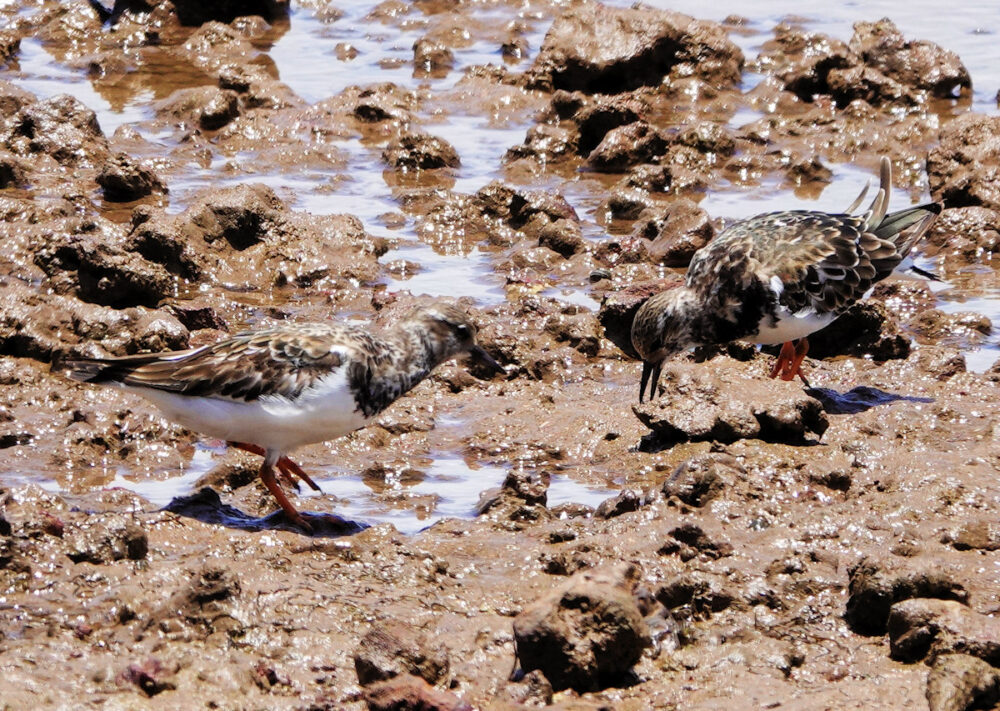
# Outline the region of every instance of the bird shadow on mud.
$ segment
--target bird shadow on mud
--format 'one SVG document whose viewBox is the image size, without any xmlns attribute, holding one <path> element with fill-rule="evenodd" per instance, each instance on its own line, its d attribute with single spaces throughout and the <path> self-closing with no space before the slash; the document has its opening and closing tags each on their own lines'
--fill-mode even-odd
<svg viewBox="0 0 1000 711">
<path fill-rule="evenodd" d="M 825 412 L 832 415 L 847 414 L 856 414 L 880 406 L 899 401 L 922 403 L 928 403 L 933 402 L 933 398 L 912 396 L 886 392 L 870 386 L 859 386 L 843 393 L 832 389 L 812 387 L 805 389 L 807 394 L 820 401 Z"/>
<path fill-rule="evenodd" d="M 223 503 L 215 490 L 209 487 L 204 487 L 189 495 L 174 498 L 162 509 L 182 516 L 192 518 L 202 522 L 247 531 L 285 530 L 315 537 L 338 537 L 355 534 L 368 528 L 368 524 L 352 521 L 333 514 L 322 514 L 301 512 L 302 517 L 311 525 L 312 531 L 305 530 L 288 519 L 284 512 L 280 509 L 264 517 L 254 517 L 230 505 Z"/>
</svg>

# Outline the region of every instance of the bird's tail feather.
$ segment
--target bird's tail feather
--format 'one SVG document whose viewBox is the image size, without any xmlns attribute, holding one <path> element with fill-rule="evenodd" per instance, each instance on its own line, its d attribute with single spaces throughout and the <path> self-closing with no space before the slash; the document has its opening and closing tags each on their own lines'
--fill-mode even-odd
<svg viewBox="0 0 1000 711">
<path fill-rule="evenodd" d="M 135 369 L 161 359 L 163 354 L 141 354 L 112 358 L 84 358 L 78 357 L 70 358 L 53 363 L 53 370 L 61 372 L 72 380 L 91 383 L 119 383 L 124 381 Z"/>
<path fill-rule="evenodd" d="M 880 238 L 889 240 L 896 244 L 898 253 L 901 257 L 905 257 L 916 243 L 920 240 L 942 210 L 942 205 L 938 203 L 930 203 L 888 214 L 873 231 Z"/>
</svg>

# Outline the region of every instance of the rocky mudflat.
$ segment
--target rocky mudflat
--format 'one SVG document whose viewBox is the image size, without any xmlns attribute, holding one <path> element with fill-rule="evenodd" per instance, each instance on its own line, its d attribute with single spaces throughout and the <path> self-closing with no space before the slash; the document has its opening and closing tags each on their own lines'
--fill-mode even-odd
<svg viewBox="0 0 1000 711">
<path fill-rule="evenodd" d="M 737 42 L 747 18 L 715 22 L 651 7 L 553 3 L 380 2 L 362 13 L 337 2 L 118 0 L 113 4 L 22 0 L 0 6 L 0 213 L 5 235 L 0 278 L 0 707 L 14 709 L 444 709 L 992 708 L 1000 702 L 1000 524 L 1000 365 L 976 373 L 965 356 L 996 340 L 988 313 L 946 310 L 928 282 L 894 278 L 814 338 L 807 370 L 812 387 L 766 379 L 774 354 L 741 344 L 689 353 L 667 365 L 662 398 L 640 405 L 629 327 L 642 300 L 679 282 L 692 255 L 726 225 L 704 200 L 715 191 L 788 190 L 833 211 L 822 192 L 844 165 L 874 175 L 881 154 L 893 160 L 897 204 L 926 192 L 946 206 L 924 249 L 956 289 L 996 288 L 998 119 L 971 108 L 972 79 L 960 53 L 903 32 L 889 19 L 859 17 L 852 36 L 830 37 L 791 19 L 776 25 L 754 57 Z M 507 369 L 503 378 L 448 363 L 363 431 L 297 453 L 305 470 L 361 481 L 370 515 L 344 515 L 350 496 L 291 494 L 298 508 L 345 517 L 311 538 L 289 531 L 257 477 L 258 458 L 197 440 L 135 396 L 67 381 L 57 372 L 62 358 L 186 348 L 283 320 L 349 319 L 384 324 L 444 293 L 477 310 L 481 345 Z M 313 23 L 336 70 L 370 60 L 407 80 L 348 82 L 331 73 L 312 97 L 272 58 L 300 23 Z M 458 461 L 479 506 L 442 519 L 440 494 L 426 489 L 438 460 Z M 489 161 L 465 134 L 471 119 L 520 127 Z M 30 68 L 42 49 L 68 78 L 65 92 L 42 91 Z M 433 525 L 407 534 L 391 521 L 399 513 Z M 109 131 L 104 104 L 137 114 Z M 168 506 L 123 488 L 172 491 Z M 361 41 L 360 35 L 406 37 L 405 47 Z"/>
</svg>

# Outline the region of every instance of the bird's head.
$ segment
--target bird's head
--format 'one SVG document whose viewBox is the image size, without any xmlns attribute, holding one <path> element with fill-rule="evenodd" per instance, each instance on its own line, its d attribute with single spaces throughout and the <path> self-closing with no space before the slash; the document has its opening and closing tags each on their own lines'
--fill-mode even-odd
<svg viewBox="0 0 1000 711">
<path fill-rule="evenodd" d="M 448 304 L 442 304 L 418 310 L 415 320 L 419 321 L 426 331 L 428 338 L 424 345 L 432 351 L 437 362 L 442 362 L 456 355 L 468 354 L 472 360 L 483 365 L 492 373 L 505 373 L 504 369 L 477 343 L 477 329 L 469 314 L 456 306 Z"/>
<path fill-rule="evenodd" d="M 655 398 L 660 373 L 664 360 L 684 350 L 692 345 L 690 337 L 690 320 L 686 312 L 689 300 L 686 288 L 681 287 L 659 293 L 651 297 L 638 309 L 632 325 L 631 334 L 632 345 L 644 363 L 640 387 L 640 403 L 644 401 L 647 385 L 650 380 L 649 391 L 650 400 Z"/>
</svg>

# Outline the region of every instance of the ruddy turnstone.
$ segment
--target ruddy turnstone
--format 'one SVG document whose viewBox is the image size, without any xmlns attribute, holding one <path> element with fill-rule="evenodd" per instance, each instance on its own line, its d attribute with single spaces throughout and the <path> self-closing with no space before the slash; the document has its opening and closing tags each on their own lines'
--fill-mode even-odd
<svg viewBox="0 0 1000 711">
<path fill-rule="evenodd" d="M 648 381 L 650 398 L 654 398 L 664 359 L 689 347 L 725 343 L 740 339 L 762 344 L 784 344 L 770 375 L 788 380 L 802 376 L 801 365 L 808 350 L 807 336 L 829 324 L 868 292 L 872 285 L 888 276 L 903 260 L 943 208 L 940 203 L 931 203 L 886 214 L 891 185 L 891 163 L 883 156 L 880 167 L 880 189 L 866 212 L 852 216 L 867 192 L 867 186 L 843 215 L 801 210 L 766 213 L 731 225 L 695 254 L 688 268 L 685 285 L 652 296 L 637 312 L 631 331 L 632 344 L 643 360 L 639 402 L 643 401 Z"/>
<path fill-rule="evenodd" d="M 504 369 L 476 343 L 476 329 L 466 312 L 448 304 L 421 309 L 379 337 L 361 326 L 317 323 L 284 325 L 266 330 L 244 333 L 198 349 L 112 358 L 72 359 L 63 363 L 70 378 L 84 382 L 117 385 L 149 399 L 168 418 L 193 431 L 226 441 L 232 446 L 263 456 L 260 478 L 290 519 L 307 530 L 312 529 L 290 502 L 276 480 L 274 468 L 292 485 L 297 477 L 316 490 L 320 489 L 287 455 L 297 447 L 336 438 L 368 425 L 379 413 L 425 378 L 437 365 L 465 352 L 497 373 Z"/>
</svg>

